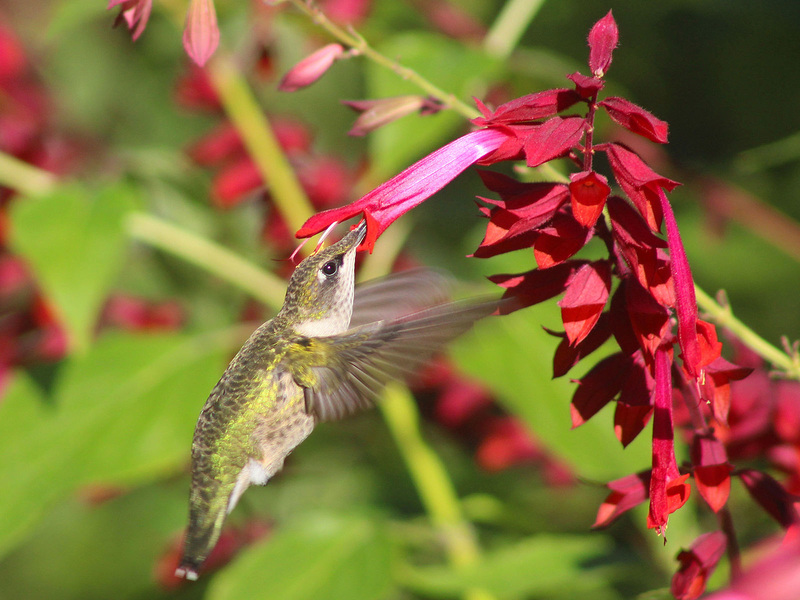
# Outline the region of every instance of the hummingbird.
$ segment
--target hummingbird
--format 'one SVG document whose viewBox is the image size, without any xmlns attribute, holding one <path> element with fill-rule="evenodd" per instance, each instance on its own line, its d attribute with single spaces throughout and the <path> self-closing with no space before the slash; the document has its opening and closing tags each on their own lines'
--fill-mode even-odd
<svg viewBox="0 0 800 600">
<path fill-rule="evenodd" d="M 189 518 L 182 557 L 175 575 L 193 580 L 218 540 L 225 519 L 250 484 L 264 485 L 281 469 L 287 456 L 310 434 L 318 422 L 337 420 L 374 404 L 389 379 L 408 380 L 442 346 L 470 328 L 475 321 L 496 311 L 498 300 L 449 301 L 447 279 L 435 271 L 415 269 L 354 288 L 355 255 L 366 234 L 366 220 L 337 242 L 309 256 L 297 266 L 288 283 L 284 304 L 277 315 L 257 328 L 232 360 L 208 398 L 198 418 L 192 442 Z"/>
</svg>

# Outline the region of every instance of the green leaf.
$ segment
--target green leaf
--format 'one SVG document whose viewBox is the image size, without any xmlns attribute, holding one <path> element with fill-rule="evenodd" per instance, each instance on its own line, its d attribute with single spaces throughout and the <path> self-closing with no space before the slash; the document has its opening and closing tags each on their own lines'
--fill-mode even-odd
<svg viewBox="0 0 800 600">
<path fill-rule="evenodd" d="M 555 304 L 530 307 L 507 316 L 487 319 L 476 330 L 474 338 L 468 338 L 454 345 L 452 353 L 458 365 L 468 373 L 488 384 L 506 408 L 521 419 L 535 436 L 583 477 L 606 481 L 650 466 L 649 437 L 645 431 L 624 451 L 614 434 L 613 425 L 613 407 L 607 407 L 589 421 L 576 429 L 571 429 L 569 405 L 576 386 L 568 377 L 580 377 L 576 372 L 559 379 L 552 379 L 552 357 L 558 341 L 543 331 L 541 326 L 560 322 Z M 595 356 L 586 359 L 575 370 L 582 373 L 605 353 L 598 351 Z"/>
<path fill-rule="evenodd" d="M 457 568 L 443 567 L 431 567 L 410 570 L 408 582 L 413 589 L 427 595 L 443 597 L 457 597 L 472 589 L 485 590 L 499 598 L 529 597 L 546 598 L 576 598 L 580 594 L 589 594 L 594 599 L 618 597 L 608 585 L 608 568 L 593 566 L 588 563 L 597 563 L 610 552 L 610 545 L 605 538 L 595 536 L 539 535 L 485 554 L 477 564 Z"/>
<path fill-rule="evenodd" d="M 214 579 L 207 596 L 210 600 L 247 599 L 316 600 L 372 600 L 386 597 L 391 590 L 392 545 L 380 521 L 357 516 L 343 517 L 314 515 L 286 527 L 264 543 L 250 549 Z"/>
<path fill-rule="evenodd" d="M 174 598 L 165 589 L 160 589 L 156 579 L 166 571 L 171 574 L 170 563 L 163 558 L 172 543 L 179 542 L 177 523 L 182 523 L 186 513 L 187 481 L 182 479 L 167 484 L 161 483 L 136 489 L 120 496 L 97 503 L 81 498 L 71 498 L 58 504 L 40 523 L 25 542 L 0 561 L 0 579 L 3 583 L 0 598 L 79 600 L 108 598 L 121 599 L 141 599 Z"/>
<path fill-rule="evenodd" d="M 377 48 L 384 56 L 395 57 L 405 66 L 412 69 L 437 85 L 441 89 L 461 99 L 468 98 L 484 87 L 487 79 L 499 65 L 484 53 L 465 46 L 459 42 L 424 32 L 407 32 L 390 38 Z M 435 115 L 422 117 L 410 116 L 381 128 L 369 135 L 373 166 L 379 178 L 392 176 L 426 153 L 447 142 L 467 125 L 465 118 L 453 111 L 445 111 Z M 381 65 L 370 63 L 366 66 L 366 76 L 370 98 L 379 98 L 410 94 L 426 94 L 423 90 Z"/>
<path fill-rule="evenodd" d="M 60 188 L 48 196 L 24 199 L 11 205 L 11 247 L 28 261 L 45 294 L 52 302 L 60 320 L 66 328 L 71 347 L 78 351 L 85 351 L 89 344 L 102 303 L 122 263 L 126 241 L 122 220 L 134 203 L 133 192 L 125 185 L 107 188 L 94 195 L 77 186 Z"/>
<path fill-rule="evenodd" d="M 179 335 L 144 336 L 116 334 L 103 337 L 84 355 L 65 364 L 50 399 L 44 403 L 29 380 L 19 376 L 0 405 L 0 479 L 3 483 L 3 492 L 0 496 L 0 556 L 22 538 L 50 506 L 80 486 L 92 483 L 130 485 L 150 480 L 176 469 L 188 459 L 193 427 L 207 394 L 222 371 L 230 340 L 210 335 L 191 337 Z"/>
</svg>

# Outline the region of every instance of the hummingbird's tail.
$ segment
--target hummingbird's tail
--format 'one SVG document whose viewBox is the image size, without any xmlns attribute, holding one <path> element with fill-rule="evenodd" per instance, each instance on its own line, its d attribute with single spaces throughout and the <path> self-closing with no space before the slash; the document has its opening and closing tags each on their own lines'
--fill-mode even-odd
<svg viewBox="0 0 800 600">
<path fill-rule="evenodd" d="M 190 506 L 189 524 L 186 533 L 182 557 L 174 575 L 178 577 L 185 578 L 192 581 L 197 580 L 200 569 L 218 541 L 226 514 L 226 508 L 225 503 L 208 511 L 208 507 L 191 501 Z"/>
</svg>

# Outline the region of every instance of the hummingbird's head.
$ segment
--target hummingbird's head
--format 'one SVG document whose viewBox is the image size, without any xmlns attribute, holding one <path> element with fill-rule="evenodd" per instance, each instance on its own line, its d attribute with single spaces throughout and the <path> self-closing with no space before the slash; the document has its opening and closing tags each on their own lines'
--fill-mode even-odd
<svg viewBox="0 0 800 600">
<path fill-rule="evenodd" d="M 336 243 L 319 251 L 303 260 L 296 268 L 290 279 L 282 312 L 293 321 L 293 329 L 299 334 L 311 337 L 334 335 L 345 331 L 348 327 L 352 313 L 354 290 L 355 251 L 366 235 L 366 221 L 362 221 L 359 226 Z"/>
</svg>

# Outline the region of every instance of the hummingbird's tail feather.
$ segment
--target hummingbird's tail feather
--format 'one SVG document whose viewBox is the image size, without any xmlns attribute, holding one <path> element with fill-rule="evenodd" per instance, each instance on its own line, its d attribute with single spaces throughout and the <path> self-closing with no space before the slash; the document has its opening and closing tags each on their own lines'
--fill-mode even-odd
<svg viewBox="0 0 800 600">
<path fill-rule="evenodd" d="M 219 498 L 215 501 L 208 502 L 209 498 L 204 498 L 203 494 L 194 489 L 190 500 L 189 523 L 185 536 L 183 554 L 175 573 L 176 577 L 184 577 L 190 580 L 196 580 L 200 569 L 218 541 L 227 512 L 227 497 Z"/>
</svg>

